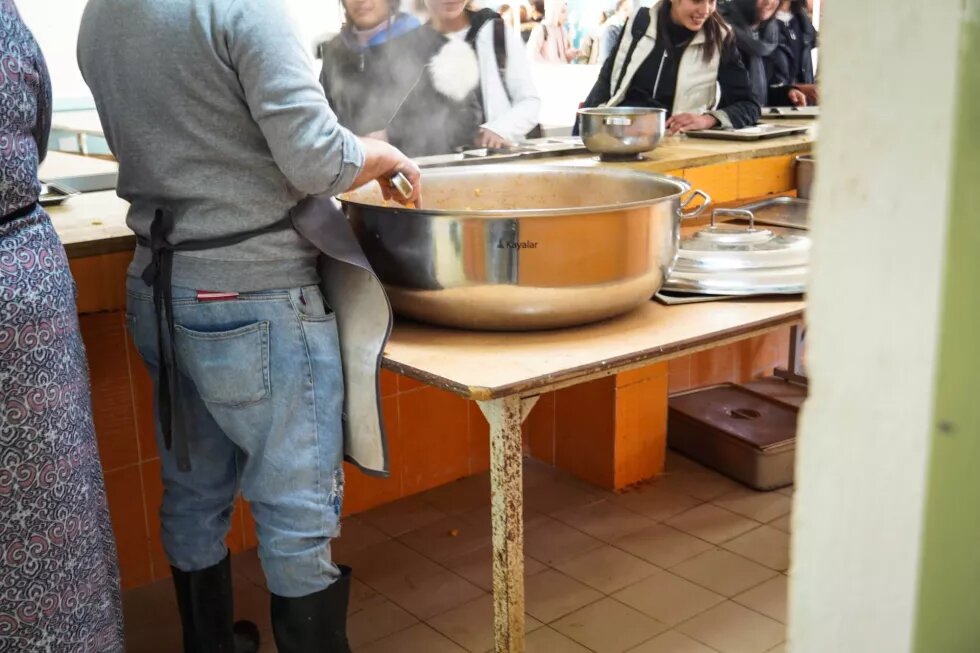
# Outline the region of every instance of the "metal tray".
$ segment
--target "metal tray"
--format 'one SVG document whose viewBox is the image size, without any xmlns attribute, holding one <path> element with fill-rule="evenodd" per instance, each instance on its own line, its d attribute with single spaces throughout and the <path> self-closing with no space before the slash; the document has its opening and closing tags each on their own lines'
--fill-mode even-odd
<svg viewBox="0 0 980 653">
<path fill-rule="evenodd" d="M 738 209 L 750 211 L 755 215 L 755 223 L 794 229 L 808 230 L 809 200 L 790 197 L 777 197 L 737 207 Z"/>
<path fill-rule="evenodd" d="M 746 141 L 753 141 L 799 134 L 807 132 L 810 128 L 809 126 L 782 126 L 763 123 L 740 129 L 717 129 L 697 130 L 686 132 L 689 137 L 725 140 Z"/>
<path fill-rule="evenodd" d="M 771 119 L 794 118 L 799 119 L 818 118 L 820 114 L 820 107 L 816 106 L 808 107 L 764 107 L 761 113 L 761 117 L 765 119 Z"/>
<path fill-rule="evenodd" d="M 38 202 L 43 207 L 59 205 L 72 197 L 79 195 L 79 191 L 66 185 L 60 183 L 46 182 L 42 182 L 42 187 Z"/>
<path fill-rule="evenodd" d="M 56 185 L 63 188 L 68 188 L 83 193 L 116 190 L 118 177 L 118 171 L 111 172 L 60 177 L 50 179 L 45 183 Z"/>
</svg>

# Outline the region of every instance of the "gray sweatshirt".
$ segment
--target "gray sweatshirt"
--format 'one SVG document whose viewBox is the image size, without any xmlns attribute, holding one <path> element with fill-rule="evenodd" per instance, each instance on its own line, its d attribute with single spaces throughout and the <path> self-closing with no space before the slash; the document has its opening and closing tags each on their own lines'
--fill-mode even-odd
<svg viewBox="0 0 980 653">
<path fill-rule="evenodd" d="M 360 171 L 364 154 L 354 135 L 340 126 L 324 95 L 312 63 L 290 23 L 282 0 L 90 0 L 83 15 L 78 45 L 79 68 L 93 93 L 110 148 L 119 162 L 118 195 L 132 204 L 126 222 L 137 235 L 148 237 L 155 209 L 168 206 L 174 213 L 176 225 L 170 243 L 238 234 L 273 224 L 283 218 L 291 207 L 308 195 L 333 195 L 346 190 Z M 258 237 L 232 247 L 175 255 L 173 285 L 202 290 L 251 291 L 300 286 L 316 282 L 315 249 L 290 228 Z M 129 273 L 137 277 L 149 261 L 149 251 L 139 247 Z"/>
</svg>

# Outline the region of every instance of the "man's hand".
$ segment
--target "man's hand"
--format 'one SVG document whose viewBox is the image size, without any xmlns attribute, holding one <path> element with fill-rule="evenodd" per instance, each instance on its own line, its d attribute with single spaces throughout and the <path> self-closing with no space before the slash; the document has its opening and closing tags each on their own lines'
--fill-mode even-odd
<svg viewBox="0 0 980 653">
<path fill-rule="evenodd" d="M 788 98 L 791 104 L 795 107 L 804 107 L 808 106 L 807 98 L 805 94 L 797 88 L 792 88 L 788 94 Z"/>
<path fill-rule="evenodd" d="M 709 114 L 680 113 L 672 116 L 667 120 L 666 125 L 669 135 L 673 135 L 682 132 L 713 128 L 719 124 L 718 119 Z"/>
<path fill-rule="evenodd" d="M 365 137 L 359 139 L 365 154 L 364 166 L 349 190 L 353 190 L 373 181 L 379 182 L 384 200 L 393 200 L 405 205 L 421 206 L 421 172 L 417 164 L 396 148 L 385 142 Z M 404 198 L 392 184 L 390 180 L 398 171 L 405 175 L 414 188 L 411 198 Z"/>
<path fill-rule="evenodd" d="M 486 148 L 501 148 L 511 144 L 508 140 L 496 133 L 485 128 L 481 128 L 475 142 L 477 147 Z"/>
<path fill-rule="evenodd" d="M 798 84 L 794 86 L 794 90 L 800 92 L 806 98 L 807 104 L 806 106 L 819 106 L 819 94 L 817 85 L 811 84 Z"/>
</svg>

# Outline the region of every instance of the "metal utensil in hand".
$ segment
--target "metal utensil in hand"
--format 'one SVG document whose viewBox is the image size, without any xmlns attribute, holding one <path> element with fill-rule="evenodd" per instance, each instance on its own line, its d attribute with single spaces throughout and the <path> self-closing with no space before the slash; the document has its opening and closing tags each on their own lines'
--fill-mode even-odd
<svg viewBox="0 0 980 653">
<path fill-rule="evenodd" d="M 390 177 L 389 180 L 392 185 L 405 200 L 410 200 L 414 192 L 414 188 L 412 184 L 409 180 L 400 170 Z"/>
</svg>

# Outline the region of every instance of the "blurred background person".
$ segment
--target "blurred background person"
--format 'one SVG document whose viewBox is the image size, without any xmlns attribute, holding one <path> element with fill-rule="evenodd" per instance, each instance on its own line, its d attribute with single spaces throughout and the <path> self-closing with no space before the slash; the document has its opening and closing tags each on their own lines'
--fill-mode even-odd
<svg viewBox="0 0 980 653">
<path fill-rule="evenodd" d="M 600 30 L 598 58 L 596 62 L 601 66 L 613 54 L 621 36 L 624 26 L 634 11 L 634 5 L 632 0 L 618 0 L 614 11 L 606 20 Z"/>
<path fill-rule="evenodd" d="M 778 76 L 774 68 L 783 57 L 776 51 L 781 48 L 778 25 L 774 19 L 780 0 L 728 0 L 718 5 L 718 10 L 732 28 L 737 46 L 743 62 L 748 71 L 753 96 L 760 106 L 776 106 L 802 102 L 802 93 L 775 81 Z"/>
<path fill-rule="evenodd" d="M 533 29 L 527 45 L 527 50 L 531 61 L 549 63 L 571 63 L 580 55 L 579 51 L 573 47 L 567 26 L 568 14 L 568 0 L 546 0 L 544 14 L 539 25 Z"/>
<path fill-rule="evenodd" d="M 87 361 L 78 321 L 74 285 L 65 251 L 45 211 L 38 203 L 41 187 L 36 170 L 46 154 L 51 122 L 52 97 L 47 65 L 31 32 L 22 21 L 13 0 L 0 0 L 0 277 L 0 517 L 0 651 L 45 651 L 49 653 L 124 653 L 118 564 L 93 421 Z"/>
<path fill-rule="evenodd" d="M 411 158 L 448 153 L 473 146 L 479 129 L 478 102 L 474 94 L 461 100 L 441 95 L 435 87 L 428 68 L 447 42 L 446 38 L 428 26 L 421 26 L 414 16 L 400 11 L 400 0 L 343 0 L 346 20 L 341 32 L 321 48 L 322 64 L 320 79 L 326 96 L 340 123 L 358 135 L 388 141 Z"/>
<path fill-rule="evenodd" d="M 497 148 L 521 141 L 530 134 L 535 134 L 541 108 L 541 100 L 532 78 L 523 42 L 515 31 L 507 26 L 496 12 L 486 9 L 476 12 L 470 11 L 458 0 L 426 0 L 431 17 L 430 26 L 445 37 L 468 43 L 475 51 L 479 64 L 479 99 L 480 127 L 475 140 L 475 146 Z"/>
<path fill-rule="evenodd" d="M 793 86 L 802 93 L 809 105 L 818 105 L 818 95 L 816 89 L 816 79 L 813 54 L 818 46 L 818 35 L 813 23 L 808 3 L 803 0 L 783 0 L 776 15 L 781 47 L 780 51 L 785 60 L 777 63 L 777 73 L 782 73 L 785 77 L 774 82 Z"/>
</svg>

